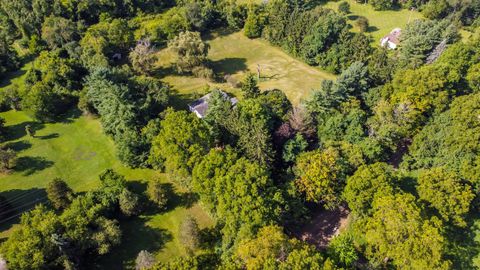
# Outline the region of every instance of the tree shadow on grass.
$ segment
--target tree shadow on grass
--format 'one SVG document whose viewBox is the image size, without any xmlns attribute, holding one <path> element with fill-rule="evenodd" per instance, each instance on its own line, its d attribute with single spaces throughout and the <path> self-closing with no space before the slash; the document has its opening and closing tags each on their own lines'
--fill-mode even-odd
<svg viewBox="0 0 480 270">
<path fill-rule="evenodd" d="M 42 140 L 45 140 L 57 138 L 59 137 L 59 133 L 51 133 L 51 134 L 40 136 L 36 136 L 34 137 Z"/>
<path fill-rule="evenodd" d="M 28 124 L 34 132 L 36 132 L 44 128 L 45 127 L 43 123 L 32 121 L 28 121 L 9 126 L 7 126 L 7 140 L 11 141 L 12 140 L 16 140 L 21 138 L 27 135 L 26 132 L 25 128 Z"/>
<path fill-rule="evenodd" d="M 78 109 L 75 108 L 68 111 L 57 118 L 56 117 L 55 122 L 62 123 L 72 123 L 74 120 L 79 118 L 82 114 L 82 112 Z"/>
<path fill-rule="evenodd" d="M 193 206 L 198 200 L 198 194 L 191 192 L 177 193 L 171 183 L 165 183 L 161 186 L 167 191 L 168 197 L 168 201 L 166 209 L 169 211 L 174 209 L 178 207 L 184 207 L 188 209 L 189 208 Z"/>
<path fill-rule="evenodd" d="M 174 75 L 178 74 L 177 70 L 175 69 L 174 65 L 169 65 L 171 66 L 164 67 L 160 67 L 154 70 L 152 74 L 153 77 L 161 79 L 169 75 Z"/>
<path fill-rule="evenodd" d="M 53 166 L 54 162 L 48 160 L 43 157 L 35 157 L 26 156 L 18 158 L 17 163 L 14 170 L 18 172 L 22 172 L 24 176 L 29 176 L 35 173 L 43 170 L 52 166 Z"/>
<path fill-rule="evenodd" d="M 346 17 L 350 20 L 354 21 L 358 19 L 360 17 L 357 15 L 349 15 Z"/>
<path fill-rule="evenodd" d="M 212 227 L 208 227 L 200 230 L 199 234 L 200 238 L 200 247 L 203 249 L 212 249 L 221 242 L 221 226 L 222 225 L 218 224 L 216 226 Z"/>
<path fill-rule="evenodd" d="M 230 58 L 226 58 L 219 60 L 215 61 L 211 61 L 211 65 L 214 71 L 217 75 L 222 77 L 226 75 L 229 75 L 234 74 L 238 72 L 247 70 L 247 66 L 246 63 L 247 59 L 245 58 L 238 58 L 232 57 Z"/>
<path fill-rule="evenodd" d="M 135 218 L 121 222 L 120 225 L 122 232 L 122 239 L 121 244 L 113 249 L 110 253 L 99 260 L 93 263 L 95 265 L 91 269 L 110 269 L 114 270 L 119 269 L 134 269 L 136 257 L 140 251 L 145 250 L 153 253 L 161 250 L 165 245 L 165 244 L 173 239 L 172 233 L 164 229 L 152 228 L 146 225 L 148 221 L 148 217 L 137 217 Z"/>
<path fill-rule="evenodd" d="M 205 41 L 210 41 L 216 39 L 216 38 L 226 36 L 232 34 L 236 32 L 235 30 L 231 28 L 226 27 L 224 28 L 220 28 L 212 32 L 213 31 L 210 31 L 202 35 L 202 39 Z"/>
<path fill-rule="evenodd" d="M 367 32 L 370 33 L 375 32 L 379 30 L 379 28 L 375 26 L 370 26 L 367 28 Z"/>
<path fill-rule="evenodd" d="M 8 203 L 8 207 L 2 207 L 2 215 L 0 215 L 0 232 L 10 229 L 14 224 L 18 224 L 20 221 L 21 214 L 25 212 L 34 208 L 38 204 L 47 202 L 47 195 L 45 189 L 31 188 L 33 189 L 23 190 L 16 189 L 0 192 L 0 196 L 4 197 L 7 201 L 0 204 L 3 206 L 7 206 Z"/>
<path fill-rule="evenodd" d="M 173 107 L 176 110 L 184 110 L 188 109 L 188 105 L 202 96 L 201 95 L 200 93 L 194 93 L 182 94 L 175 90 L 171 90 L 171 95 L 169 99 L 169 106 Z"/>
<path fill-rule="evenodd" d="M 0 87 L 5 87 L 11 85 L 13 80 L 20 77 L 24 75 L 28 71 L 21 69 L 15 71 L 7 73 L 7 74 L 3 80 L 0 80 Z"/>
<path fill-rule="evenodd" d="M 20 152 L 30 148 L 32 145 L 31 143 L 25 140 L 21 140 L 21 141 L 12 142 L 5 144 L 5 148 L 11 149 L 17 152 Z"/>
</svg>

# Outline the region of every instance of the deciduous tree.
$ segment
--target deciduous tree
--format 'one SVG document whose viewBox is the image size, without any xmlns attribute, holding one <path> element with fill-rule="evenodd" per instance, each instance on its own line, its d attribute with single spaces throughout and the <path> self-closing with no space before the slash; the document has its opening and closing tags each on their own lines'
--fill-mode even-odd
<svg viewBox="0 0 480 270">
<path fill-rule="evenodd" d="M 154 255 L 149 252 L 145 250 L 143 250 L 139 252 L 135 261 L 135 270 L 145 270 L 152 269 L 155 264 L 156 260 Z"/>
<path fill-rule="evenodd" d="M 172 109 L 167 109 L 164 118 L 161 122 L 161 128 L 160 133 L 153 139 L 150 157 L 150 163 L 159 168 L 163 168 L 182 183 L 188 187 L 190 184 L 190 178 L 193 168 L 210 149 L 212 141 L 208 128 L 204 122 L 193 114 L 182 111 L 175 111 Z"/>
<path fill-rule="evenodd" d="M 180 240 L 184 246 L 186 248 L 187 252 L 192 253 L 198 248 L 200 243 L 199 228 L 197 223 L 195 219 L 191 216 L 187 216 L 183 221 L 179 229 Z"/>
<path fill-rule="evenodd" d="M 373 214 L 371 218 L 368 218 L 364 226 L 364 230 L 367 247 L 366 255 L 373 261 L 379 263 L 383 263 L 387 260 L 392 260 L 393 265 L 402 269 L 449 269 L 451 263 L 444 258 L 445 239 L 442 235 L 441 230 L 441 222 L 437 218 L 427 219 L 423 217 L 413 195 L 408 194 L 396 193 L 398 194 L 382 196 L 375 199 L 373 203 Z"/>
<path fill-rule="evenodd" d="M 154 48 L 151 44 L 149 40 L 140 40 L 134 48 L 130 52 L 129 56 L 133 69 L 137 72 L 143 74 L 149 74 L 152 70 L 157 59 L 156 52 Z"/>
<path fill-rule="evenodd" d="M 437 167 L 431 169 L 422 171 L 419 175 L 417 189 L 420 199 L 424 200 L 432 207 L 438 211 L 442 218 L 446 221 L 450 221 L 459 226 L 462 227 L 466 226 L 465 215 L 469 212 L 471 203 L 475 196 L 469 186 L 464 184 L 457 174 L 448 171 L 441 167 Z"/>
<path fill-rule="evenodd" d="M 165 209 L 167 205 L 168 201 L 168 194 L 166 188 L 158 181 L 151 181 L 148 183 L 147 190 L 147 194 L 149 199 L 153 202 L 161 209 Z"/>
<path fill-rule="evenodd" d="M 389 195 L 394 193 L 397 180 L 397 176 L 392 167 L 384 163 L 377 163 L 373 164 L 360 166 L 356 172 L 350 177 L 348 177 L 346 186 L 343 195 L 353 213 L 360 216 L 367 215 L 372 212 L 372 203 L 376 197 L 381 196 Z"/>
<path fill-rule="evenodd" d="M 64 209 L 68 207 L 73 199 L 74 194 L 72 189 L 69 187 L 65 181 L 59 178 L 56 178 L 49 183 L 46 189 L 48 198 L 53 205 L 57 209 Z"/>
<path fill-rule="evenodd" d="M 311 201 L 325 204 L 325 207 L 331 209 L 338 205 L 340 201 L 340 194 L 345 183 L 345 177 L 342 165 L 342 159 L 338 151 L 332 148 L 330 148 L 323 150 L 317 150 L 300 154 L 297 159 L 295 167 L 295 174 L 297 178 L 296 183 L 299 190 L 305 194 L 307 201 Z"/>
<path fill-rule="evenodd" d="M 198 32 L 193 32 L 187 31 L 179 34 L 179 35 L 169 42 L 168 46 L 170 50 L 174 52 L 176 56 L 176 65 L 178 72 L 184 73 L 185 72 L 192 72 L 194 68 L 205 65 L 207 61 L 207 57 L 209 48 L 209 45 L 203 42 Z"/>
<path fill-rule="evenodd" d="M 120 209 L 123 214 L 127 216 L 131 216 L 136 215 L 141 211 L 140 207 L 139 196 L 126 188 L 120 193 L 119 198 L 119 203 Z"/>
</svg>

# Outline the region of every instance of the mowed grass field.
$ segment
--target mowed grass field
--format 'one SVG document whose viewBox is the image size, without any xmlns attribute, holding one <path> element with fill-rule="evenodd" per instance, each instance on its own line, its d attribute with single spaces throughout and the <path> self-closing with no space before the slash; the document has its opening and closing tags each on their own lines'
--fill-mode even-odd
<svg viewBox="0 0 480 270">
<path fill-rule="evenodd" d="M 7 237 L 17 222 L 21 212 L 32 208 L 35 204 L 46 201 L 46 195 L 45 188 L 48 182 L 54 178 L 59 177 L 63 179 L 77 192 L 91 190 L 99 185 L 98 175 L 106 169 L 110 168 L 127 177 L 132 188 L 138 192 L 144 192 L 148 181 L 159 179 L 166 183 L 170 183 L 165 175 L 149 169 L 131 169 L 123 166 L 117 158 L 113 141 L 102 133 L 102 129 L 98 120 L 91 117 L 83 116 L 74 111 L 61 122 L 48 124 L 38 124 L 24 112 L 18 111 L 8 111 L 0 114 L 6 121 L 6 125 L 9 130 L 9 135 L 5 144 L 18 152 L 19 160 L 16 168 L 11 173 L 0 176 L 0 194 L 8 199 L 16 210 L 14 219 L 0 221 L 0 238 Z M 213 225 L 213 222 L 194 200 L 186 200 L 188 193 L 172 184 L 176 194 L 165 212 L 151 211 L 136 218 L 121 221 L 123 236 L 122 244 L 100 260 L 98 265 L 91 267 L 99 269 L 126 269 L 133 268 L 135 258 L 139 251 L 145 249 L 156 254 L 159 259 L 166 260 L 187 254 L 177 238 L 179 225 L 188 214 L 196 218 L 201 228 Z M 24 129 L 27 124 L 33 126 L 37 131 L 34 138 L 27 136 Z"/>
<path fill-rule="evenodd" d="M 260 68 L 261 78 L 259 85 L 262 90 L 275 89 L 281 89 L 294 104 L 298 104 L 302 99 L 307 98 L 313 89 L 318 89 L 324 79 L 335 79 L 334 75 L 308 65 L 288 55 L 279 48 L 269 45 L 266 41 L 259 39 L 249 39 L 240 32 L 231 33 L 219 31 L 206 38 L 211 47 L 208 56 L 212 63 L 212 67 L 217 75 L 222 78 L 226 75 L 230 75 L 237 81 L 241 81 L 247 72 L 257 73 L 257 68 Z M 160 70 L 162 80 L 168 83 L 182 95 L 203 94 L 208 86 L 212 88 L 218 87 L 236 95 L 240 95 L 240 90 L 227 83 L 216 83 L 190 76 L 172 75 L 172 63 L 174 59 L 169 51 L 166 49 L 159 52 L 159 59 L 158 66 Z"/>
<path fill-rule="evenodd" d="M 373 43 L 377 46 L 380 46 L 380 39 L 395 28 L 405 29 L 406 25 L 413 20 L 423 18 L 422 14 L 416 11 L 405 9 L 378 11 L 374 10 L 371 4 L 358 3 L 354 0 L 343 0 L 350 4 L 350 12 L 347 16 L 349 24 L 353 26 L 352 31 L 358 31 L 358 29 L 355 25 L 355 21 L 359 16 L 363 16 L 367 18 L 370 26 L 367 33 L 371 35 L 373 39 Z M 322 6 L 332 9 L 338 12 L 338 5 L 343 1 L 329 1 Z"/>
<path fill-rule="evenodd" d="M 350 12 L 347 16 L 348 22 L 352 26 L 352 30 L 358 32 L 358 27 L 355 26 L 355 20 L 360 16 L 365 16 L 368 20 L 370 25 L 368 32 L 373 38 L 373 43 L 378 47 L 380 39 L 394 29 L 398 27 L 404 29 L 408 22 L 418 19 L 423 18 L 423 15 L 419 12 L 414 10 L 402 9 L 379 11 L 375 11 L 371 4 L 359 3 L 355 0 L 340 0 L 338 1 L 326 1 L 320 6 L 338 11 L 338 7 L 341 2 L 348 2 L 350 5 Z M 263 2 L 263 0 L 238 0 L 242 3 L 255 3 L 259 4 Z"/>
</svg>

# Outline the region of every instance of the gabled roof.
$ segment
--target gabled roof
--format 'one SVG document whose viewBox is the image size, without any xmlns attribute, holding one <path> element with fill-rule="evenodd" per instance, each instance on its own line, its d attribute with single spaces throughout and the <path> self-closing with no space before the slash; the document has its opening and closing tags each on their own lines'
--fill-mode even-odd
<svg viewBox="0 0 480 270">
<path fill-rule="evenodd" d="M 189 109 L 190 111 L 195 113 L 199 118 L 203 118 L 206 114 L 208 109 L 208 101 L 212 93 L 208 93 L 202 97 L 197 100 L 193 102 L 189 105 Z M 221 91 L 220 91 L 225 99 L 225 100 L 229 99 L 233 106 L 234 105 L 238 102 L 238 99 L 234 97 L 235 98 L 230 98 L 225 92 Z"/>
<path fill-rule="evenodd" d="M 388 41 L 395 44 L 396 45 L 398 45 L 400 42 L 401 29 L 399 28 L 395 28 L 388 34 L 381 39 L 383 40 L 387 39 L 387 41 Z"/>
</svg>

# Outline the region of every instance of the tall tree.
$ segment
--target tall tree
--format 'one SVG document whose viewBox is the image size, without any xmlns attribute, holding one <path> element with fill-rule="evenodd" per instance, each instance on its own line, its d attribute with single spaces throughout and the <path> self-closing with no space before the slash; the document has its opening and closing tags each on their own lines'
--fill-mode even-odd
<svg viewBox="0 0 480 270">
<path fill-rule="evenodd" d="M 46 18 L 42 26 L 42 30 L 41 35 L 43 40 L 45 40 L 49 47 L 52 49 L 60 48 L 70 42 L 79 40 L 80 36 L 77 29 L 77 25 L 72 21 L 68 19 L 61 17 L 50 16 Z"/>
<path fill-rule="evenodd" d="M 229 120 L 227 124 L 227 129 L 232 133 L 238 137 L 237 145 L 244 153 L 248 158 L 264 165 L 269 165 L 272 163 L 274 155 L 274 151 L 272 147 L 272 140 L 271 135 L 274 123 L 271 109 L 259 99 L 247 99 L 237 104 L 236 108 L 229 116 Z"/>
<path fill-rule="evenodd" d="M 348 177 L 346 186 L 343 195 L 348 204 L 349 208 L 357 215 L 362 216 L 371 214 L 373 201 L 376 197 L 381 196 L 389 195 L 394 193 L 397 180 L 398 182 L 397 176 L 392 167 L 384 163 L 377 163 L 373 164 L 360 166 L 356 172 L 350 177 Z"/>
<path fill-rule="evenodd" d="M 223 248 L 228 249 L 235 243 L 254 234 L 258 228 L 279 219 L 282 214 L 281 206 L 284 202 L 281 192 L 274 186 L 267 170 L 259 164 L 237 156 L 229 147 L 224 150 L 214 149 L 195 167 L 193 179 L 194 188 L 206 205 L 222 222 Z"/>
<path fill-rule="evenodd" d="M 163 168 L 183 184 L 189 187 L 191 173 L 195 164 L 197 164 L 204 155 L 207 154 L 212 144 L 212 140 L 208 128 L 204 122 L 193 114 L 182 111 L 175 111 L 172 109 L 167 109 L 164 118 L 161 122 L 161 129 L 159 134 L 154 138 L 150 155 L 150 161 L 156 168 Z"/>
<path fill-rule="evenodd" d="M 333 148 L 328 148 L 324 150 L 317 150 L 300 154 L 297 159 L 295 167 L 295 174 L 297 178 L 296 183 L 299 190 L 305 194 L 307 201 L 311 201 L 325 204 L 325 207 L 331 209 L 338 205 L 340 201 L 340 194 L 345 183 L 345 173 L 342 164 L 342 159 L 338 151 Z"/>
<path fill-rule="evenodd" d="M 44 267 L 50 267 L 54 268 L 62 262 L 62 257 L 58 246 L 51 240 L 53 235 L 59 233 L 61 228 L 60 221 L 53 211 L 48 210 L 45 206 L 39 205 L 33 211 L 23 214 L 20 222 L 21 226 L 12 233 L 5 243 L 0 246 L 0 251 L 2 255 L 8 262 L 8 267 L 12 269 L 40 269 Z"/>
<path fill-rule="evenodd" d="M 467 225 L 465 221 L 465 215 L 469 212 L 471 203 L 475 196 L 469 186 L 464 184 L 460 178 L 454 173 L 448 171 L 441 167 L 437 167 L 431 169 L 422 171 L 419 175 L 417 189 L 420 199 L 425 201 L 432 207 L 438 211 L 442 218 L 446 221 L 450 221 L 459 226 L 464 227 Z"/>
<path fill-rule="evenodd" d="M 133 48 L 129 54 L 129 56 L 133 69 L 137 72 L 143 74 L 149 74 L 152 70 L 157 59 L 155 48 L 151 44 L 150 40 L 139 40 L 134 48 Z"/>
<path fill-rule="evenodd" d="M 187 252 L 192 253 L 199 247 L 200 242 L 199 228 L 196 220 L 191 216 L 187 216 L 183 221 L 180 226 L 179 230 L 180 240 L 184 246 L 186 248 Z"/>
<path fill-rule="evenodd" d="M 450 104 L 450 109 L 434 118 L 430 123 L 425 126 L 419 134 L 414 137 L 412 144 L 409 149 L 409 155 L 405 157 L 403 166 L 413 169 L 439 167 L 443 167 L 456 173 L 462 178 L 473 184 L 477 191 L 480 184 L 478 180 L 480 175 L 479 167 L 480 161 L 478 154 L 480 150 L 479 137 L 479 132 L 480 124 L 477 116 L 480 111 L 479 103 L 480 101 L 480 93 L 474 94 L 458 97 Z"/>
<path fill-rule="evenodd" d="M 74 194 L 71 188 L 67 184 L 66 182 L 58 178 L 56 178 L 49 183 L 46 190 L 48 198 L 56 209 L 66 209 L 73 199 Z"/>
<path fill-rule="evenodd" d="M 257 97 L 260 93 L 260 89 L 259 89 L 257 80 L 256 76 L 252 73 L 247 73 L 242 83 L 242 87 L 241 87 L 243 94 L 244 98 L 253 98 Z"/>
<path fill-rule="evenodd" d="M 197 67 L 203 66 L 206 64 L 209 47 L 209 45 L 203 42 L 198 32 L 192 32 L 188 31 L 180 33 L 180 34 L 168 43 L 168 48 L 174 52 L 176 56 L 176 65 L 178 72 L 191 72 Z"/>
<path fill-rule="evenodd" d="M 384 263 L 391 260 L 394 266 L 403 269 L 449 269 L 451 263 L 444 258 L 445 239 L 442 235 L 441 228 L 441 222 L 437 218 L 427 219 L 422 216 L 421 211 L 412 194 L 406 194 L 398 193 L 394 195 L 381 196 L 375 199 L 373 203 L 373 215 L 362 224 L 367 245 L 366 255 L 373 261 L 379 263 Z"/>
<path fill-rule="evenodd" d="M 245 269 L 280 269 L 284 270 L 289 269 L 323 269 L 323 257 L 315 248 L 309 245 L 295 239 L 290 239 L 283 231 L 281 227 L 277 226 L 265 226 L 259 230 L 255 237 L 242 241 L 238 246 L 235 252 L 234 257 L 239 263 L 238 267 Z"/>
</svg>

